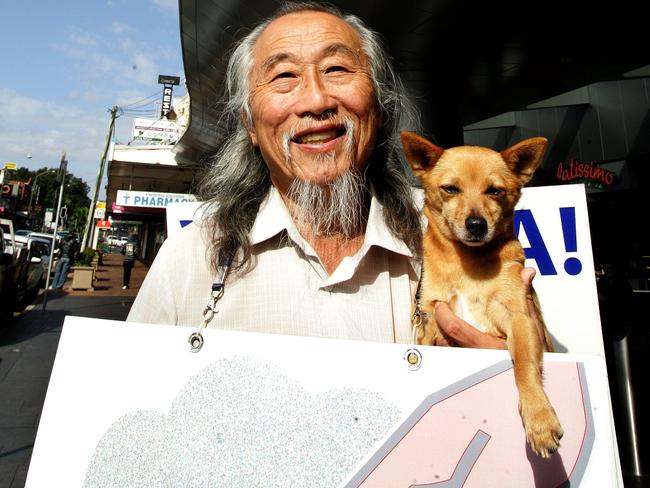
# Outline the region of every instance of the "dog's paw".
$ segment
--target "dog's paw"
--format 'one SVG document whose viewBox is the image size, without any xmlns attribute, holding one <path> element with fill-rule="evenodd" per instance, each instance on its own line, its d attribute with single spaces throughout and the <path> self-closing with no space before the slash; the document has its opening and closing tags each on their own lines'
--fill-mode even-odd
<svg viewBox="0 0 650 488">
<path fill-rule="evenodd" d="M 520 407 L 523 423 L 528 441 L 533 451 L 543 458 L 547 458 L 558 450 L 560 446 L 560 441 L 564 433 L 557 417 L 551 405 L 547 403 L 548 404 L 526 408 L 523 406 Z"/>
</svg>

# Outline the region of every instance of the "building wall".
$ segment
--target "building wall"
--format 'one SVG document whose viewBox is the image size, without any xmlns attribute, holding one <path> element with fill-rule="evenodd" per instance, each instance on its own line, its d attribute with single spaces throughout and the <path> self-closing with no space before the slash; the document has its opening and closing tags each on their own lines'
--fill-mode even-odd
<svg viewBox="0 0 650 488">
<path fill-rule="evenodd" d="M 573 158 L 588 162 L 603 162 L 619 160 L 650 153 L 650 78 L 639 78 L 597 83 L 568 94 L 544 101 L 522 110 L 464 128 L 464 144 L 485 146 L 500 150 L 528 137 L 541 136 L 549 138 L 549 147 L 542 167 L 550 167 Z"/>
</svg>

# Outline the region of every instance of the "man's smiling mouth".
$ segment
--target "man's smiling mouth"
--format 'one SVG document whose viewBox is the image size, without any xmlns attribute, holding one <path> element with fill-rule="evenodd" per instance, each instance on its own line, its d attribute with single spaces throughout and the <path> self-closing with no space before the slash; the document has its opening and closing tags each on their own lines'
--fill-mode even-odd
<svg viewBox="0 0 650 488">
<path fill-rule="evenodd" d="M 292 138 L 292 142 L 298 144 L 322 144 L 343 136 L 346 132 L 345 126 L 315 132 L 311 132 L 296 136 Z"/>
</svg>

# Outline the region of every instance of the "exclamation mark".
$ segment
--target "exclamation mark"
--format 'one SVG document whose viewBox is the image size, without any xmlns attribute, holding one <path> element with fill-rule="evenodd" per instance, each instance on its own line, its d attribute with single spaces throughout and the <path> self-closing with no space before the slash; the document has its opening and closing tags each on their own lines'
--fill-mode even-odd
<svg viewBox="0 0 650 488">
<path fill-rule="evenodd" d="M 573 252 L 577 252 L 577 242 L 576 229 L 575 208 L 573 207 L 567 207 L 563 208 L 559 208 L 563 233 L 565 246 L 565 250 L 569 253 Z M 582 263 L 578 258 L 570 257 L 564 261 L 564 270 L 570 275 L 576 275 L 580 273 L 582 269 Z"/>
</svg>

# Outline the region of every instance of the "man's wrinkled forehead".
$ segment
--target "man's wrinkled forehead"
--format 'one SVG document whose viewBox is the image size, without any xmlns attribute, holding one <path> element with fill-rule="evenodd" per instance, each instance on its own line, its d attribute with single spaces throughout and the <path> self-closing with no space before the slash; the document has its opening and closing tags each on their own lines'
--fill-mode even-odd
<svg viewBox="0 0 650 488">
<path fill-rule="evenodd" d="M 348 56 L 356 62 L 361 64 L 365 62 L 365 56 L 361 48 L 361 40 L 356 30 L 343 20 L 329 13 L 313 11 L 305 11 L 288 14 L 272 21 L 262 32 L 253 47 L 253 52 L 256 68 L 264 70 L 279 62 L 286 61 L 294 61 L 298 58 L 311 53 L 321 58 L 336 55 Z M 318 45 L 318 52 L 310 53 Z"/>
</svg>

